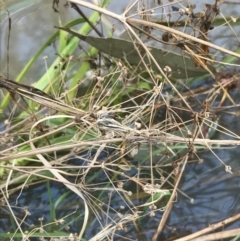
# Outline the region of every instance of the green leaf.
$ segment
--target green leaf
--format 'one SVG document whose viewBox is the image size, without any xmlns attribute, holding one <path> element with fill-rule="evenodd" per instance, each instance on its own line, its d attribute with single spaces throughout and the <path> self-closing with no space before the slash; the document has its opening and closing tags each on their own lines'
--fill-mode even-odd
<svg viewBox="0 0 240 241">
<path fill-rule="evenodd" d="M 147 65 L 151 65 L 154 71 L 158 71 L 157 67 L 149 61 L 149 57 L 145 55 L 143 47 L 140 44 L 129 41 L 123 39 L 98 37 L 88 36 L 80 34 L 75 31 L 68 28 L 64 28 L 60 27 L 59 29 L 65 30 L 75 36 L 88 43 L 100 51 L 113 57 L 126 60 L 130 64 L 135 65 L 139 65 L 145 68 L 142 59 L 143 59 Z M 184 57 L 183 61 L 183 56 L 173 52 L 168 52 L 157 48 L 149 47 L 149 50 L 162 69 L 163 68 L 168 65 L 172 70 L 172 76 L 175 78 L 186 78 L 186 74 L 185 67 L 187 70 L 188 77 L 192 77 L 202 75 L 208 72 L 204 69 L 200 68 L 196 68 L 194 61 L 188 57 Z M 215 72 L 215 68 L 208 64 L 208 68 L 214 73 Z M 139 55 L 138 51 L 143 51 L 142 58 Z M 138 50 L 137 52 L 136 47 Z"/>
<path fill-rule="evenodd" d="M 45 49 L 47 47 L 59 36 L 60 31 L 56 31 L 42 46 L 38 51 L 30 60 L 19 74 L 16 79 L 16 82 L 20 82 L 37 59 L 42 53 Z M 4 111 L 7 106 L 8 106 L 10 98 L 10 96 L 11 95 L 7 94 L 0 104 L 0 109 Z M 66 26 L 74 26 L 78 24 L 82 23 L 85 21 L 82 19 L 78 19 L 68 23 Z M 41 86 L 42 85 L 37 85 L 37 89 L 38 88 L 42 90 L 45 88 L 49 81 L 48 80 L 45 86 L 45 84 Z"/>
<path fill-rule="evenodd" d="M 153 204 L 157 206 L 164 196 L 169 196 L 169 197 L 171 196 L 171 192 L 168 190 L 163 190 L 159 192 L 157 192 L 150 197 L 146 202 L 144 205 L 144 211 L 147 211 L 149 207 L 149 206 L 153 205 Z M 158 207 L 161 208 L 164 206 L 162 204 L 162 207 Z"/>
</svg>

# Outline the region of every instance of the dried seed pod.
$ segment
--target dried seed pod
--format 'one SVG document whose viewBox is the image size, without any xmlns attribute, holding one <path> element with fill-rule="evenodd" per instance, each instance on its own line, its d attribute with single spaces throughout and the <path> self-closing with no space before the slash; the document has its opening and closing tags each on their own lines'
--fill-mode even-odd
<svg viewBox="0 0 240 241">
<path fill-rule="evenodd" d="M 165 32 L 162 36 L 162 40 L 165 42 L 169 42 L 170 39 L 172 39 L 172 34 L 168 32 Z"/>
</svg>

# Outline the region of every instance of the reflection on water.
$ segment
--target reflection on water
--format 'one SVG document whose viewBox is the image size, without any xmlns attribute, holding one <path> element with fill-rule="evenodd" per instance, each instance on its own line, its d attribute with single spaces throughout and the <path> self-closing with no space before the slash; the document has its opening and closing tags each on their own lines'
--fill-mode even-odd
<svg viewBox="0 0 240 241">
<path fill-rule="evenodd" d="M 214 153 L 224 162 L 224 166 L 211 151 L 198 152 L 199 158 L 203 160 L 203 163 L 191 163 L 187 164 L 180 187 L 181 191 L 186 195 L 178 194 L 177 202 L 174 205 L 169 219 L 167 224 L 171 230 L 176 230 L 176 232 L 168 232 L 167 236 L 172 236 L 186 233 L 187 232 L 193 233 L 209 226 L 210 225 L 224 220 L 239 213 L 240 209 L 240 164 L 239 160 L 240 154 L 240 148 L 239 146 L 233 147 L 214 149 Z M 233 114 L 227 114 L 223 112 L 219 112 L 220 120 L 220 125 L 221 125 L 239 135 L 240 131 L 238 117 L 234 113 L 238 113 L 238 108 L 228 110 Z M 235 222 L 222 227 L 222 230 L 237 228 L 240 226 L 240 221 Z M 238 104 L 239 98 L 239 90 L 233 90 L 230 94 Z M 212 138 L 222 140 L 231 138 L 222 133 L 218 133 Z M 225 164 L 230 166 L 233 174 L 228 173 L 225 171 Z"/>
<path fill-rule="evenodd" d="M 216 155 L 227 165 L 232 167 L 233 174 L 227 173 L 224 167 L 210 151 L 204 151 L 199 153 L 199 157 L 204 160 L 203 163 L 194 162 L 187 164 L 179 189 L 186 195 L 178 193 L 176 202 L 175 202 L 167 223 L 167 227 L 160 240 L 164 240 L 170 237 L 176 237 L 193 233 L 204 228 L 237 214 L 240 210 L 240 166 L 239 162 L 240 148 L 236 148 L 215 150 Z M 22 220 L 25 214 L 24 207 L 32 214 L 25 219 L 23 226 L 23 230 L 29 230 L 33 228 L 40 228 L 42 223 L 38 219 L 44 217 L 42 224 L 48 224 L 43 229 L 49 232 L 56 230 L 60 230 L 67 233 L 78 233 L 82 224 L 82 218 L 84 209 L 82 201 L 74 194 L 68 192 L 64 185 L 55 182 L 51 182 L 50 187 L 50 194 L 46 184 L 42 184 L 27 188 L 22 191 L 21 195 L 16 194 L 11 197 L 10 202 L 17 217 Z M 127 238 L 142 240 L 150 240 L 156 229 L 163 213 L 157 211 L 155 217 L 150 218 L 148 215 L 141 218 L 138 224 L 141 229 L 137 234 L 134 225 L 130 223 L 126 229 L 116 232 L 116 240 L 122 240 L 121 235 Z M 0 210 L 0 232 L 13 231 L 17 229 L 10 217 L 8 207 L 2 206 Z M 91 223 L 84 236 L 86 239 L 90 239 L 95 234 L 101 230 L 98 219 L 93 215 Z M 127 212 L 127 207 L 118 196 L 113 195 L 111 199 L 111 206 L 114 210 L 118 210 L 121 205 L 125 205 L 125 212 Z M 53 225 L 49 225 L 52 221 L 65 217 L 65 224 Z M 109 178 L 104 173 L 98 174 L 100 183 L 107 182 Z M 100 209 L 108 212 L 108 216 L 113 218 L 116 214 L 103 205 Z M 237 221 L 223 228 L 222 230 L 239 227 L 240 222 Z M 107 192 L 105 200 L 110 200 Z M 59 203 L 56 207 L 50 205 L 55 205 Z M 49 194 L 51 198 L 49 203 Z M 141 239 L 138 238 L 141 233 Z"/>
<path fill-rule="evenodd" d="M 36 229 L 35 232 L 39 232 L 42 225 L 44 225 L 44 230 L 48 232 L 53 232 L 57 230 L 61 230 L 67 233 L 74 233 L 79 232 L 79 227 L 83 224 L 77 220 L 82 217 L 84 208 L 80 198 L 73 193 L 66 195 L 69 191 L 63 184 L 55 182 L 51 182 L 50 187 L 50 194 L 47 184 L 45 183 L 24 189 L 22 193 L 18 193 L 14 195 L 12 195 L 9 201 L 16 216 L 19 222 L 24 219 L 24 221 L 22 225 L 22 230 L 27 231 L 34 229 Z M 11 218 L 8 208 L 6 206 L 2 206 L 0 210 L 0 233 L 13 232 L 17 229 L 16 225 Z M 63 224 L 53 225 L 48 224 L 57 220 L 63 218 L 66 217 Z M 25 218 L 24 218 L 27 210 L 31 214 Z"/>
<path fill-rule="evenodd" d="M 188 164 L 186 168 L 185 176 L 180 189 L 190 198 L 194 200 L 193 203 L 187 198 L 180 194 L 178 195 L 178 199 L 174 206 L 173 210 L 172 210 L 168 224 L 171 228 L 175 228 L 185 230 L 191 230 L 193 233 L 208 226 L 210 224 L 214 224 L 239 213 L 240 209 L 239 197 L 240 193 L 240 176 L 233 174 L 227 173 L 223 165 L 219 165 L 219 162 L 209 151 L 199 155 L 205 162 L 201 164 L 197 163 Z M 222 159 L 226 165 L 235 166 L 236 169 L 240 170 L 240 165 L 237 157 L 240 155 L 240 148 L 236 148 L 231 150 L 226 150 L 214 151 Z M 239 227 L 239 222 L 236 222 L 227 227 L 235 228 Z"/>
<path fill-rule="evenodd" d="M 8 7 L 12 23 L 11 27 L 9 49 L 9 65 L 7 62 L 7 52 L 8 22 L 7 16 L 2 4 L 1 9 L 2 14 L 0 17 L 0 48 L 1 52 L 0 57 L 0 72 L 6 76 L 7 76 L 7 64 L 9 68 L 9 76 L 11 79 L 15 79 L 25 66 L 36 53 L 39 49 L 52 35 L 56 31 L 53 26 L 58 26 L 60 23 L 65 24 L 78 16 L 74 10 L 70 8 L 64 8 L 63 4 L 59 4 L 59 13 L 54 12 L 52 8 L 52 0 L 32 0 L 34 1 L 27 0 L 23 1 L 7 0 L 5 5 Z M 48 60 L 49 66 L 56 58 L 56 54 L 58 50 L 56 45 L 54 43 L 47 48 L 30 69 L 24 80 L 25 83 L 33 83 L 41 77 L 46 71 L 46 67 L 43 58 L 44 56 L 48 56 Z"/>
</svg>

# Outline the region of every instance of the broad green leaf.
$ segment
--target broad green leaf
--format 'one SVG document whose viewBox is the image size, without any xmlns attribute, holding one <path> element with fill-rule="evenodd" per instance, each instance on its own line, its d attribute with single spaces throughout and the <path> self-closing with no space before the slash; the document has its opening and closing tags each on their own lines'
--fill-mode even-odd
<svg viewBox="0 0 240 241">
<path fill-rule="evenodd" d="M 149 57 L 145 53 L 143 48 L 140 44 L 129 41 L 122 39 L 87 36 L 80 34 L 75 31 L 68 28 L 59 28 L 70 33 L 91 45 L 96 48 L 100 51 L 109 55 L 113 57 L 125 60 L 130 64 L 135 65 L 139 65 L 141 62 L 140 66 L 144 67 L 144 66 L 138 52 L 139 50 L 142 54 L 142 57 L 147 65 L 151 64 L 152 70 L 158 71 L 157 67 L 149 61 Z M 183 56 L 177 53 L 164 51 L 163 49 L 153 48 L 155 47 L 149 47 L 149 50 L 162 69 L 163 68 L 168 65 L 172 70 L 172 76 L 175 78 L 186 78 L 186 72 L 187 70 L 188 77 L 192 77 L 202 75 L 207 73 L 205 69 L 199 68 L 196 67 L 194 61 L 190 58 L 185 56 L 183 61 Z M 213 72 L 215 72 L 215 68 L 208 64 L 208 68 Z M 136 47 L 138 50 L 137 52 Z"/>
</svg>

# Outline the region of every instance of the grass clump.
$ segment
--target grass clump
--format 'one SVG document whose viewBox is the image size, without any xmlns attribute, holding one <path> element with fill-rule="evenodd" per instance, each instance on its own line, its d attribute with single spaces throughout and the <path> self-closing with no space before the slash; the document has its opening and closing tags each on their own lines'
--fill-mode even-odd
<svg viewBox="0 0 240 241">
<path fill-rule="evenodd" d="M 64 26 L 58 26 L 52 36 L 47 40 L 13 82 L 6 76 L 0 76 L 0 87 L 4 90 L 1 101 L 2 119 L 11 110 L 1 132 L 1 164 L 0 168 L 1 182 L 1 195 L 5 208 L 12 218 L 16 232 L 9 230 L 10 234 L 5 233 L 3 237 L 20 238 L 25 241 L 30 237 L 48 238 L 63 237 L 75 240 L 108 240 L 122 238 L 127 229 L 135 228 L 138 238 L 142 235 L 139 228 L 147 218 L 154 219 L 156 214 L 159 218 L 152 234 L 154 241 L 162 233 L 173 204 L 177 199 L 177 193 L 182 193 L 179 184 L 187 164 L 192 161 L 203 162 L 199 155 L 200 150 L 208 150 L 216 156 L 227 172 L 232 173 L 231 167 L 225 164 L 213 151 L 223 145 L 239 145 L 239 136 L 218 124 L 217 108 L 224 108 L 224 103 L 236 104 L 228 92 L 228 88 L 234 88 L 240 76 L 233 73 L 220 76 L 217 71 L 224 66 L 231 65 L 239 57 L 239 52 L 216 45 L 208 38 L 208 34 L 215 24 L 215 19 L 220 14 L 218 1 L 206 7 L 198 18 L 193 5 L 186 7 L 183 13 L 180 7 L 176 12 L 177 17 L 168 22 L 160 12 L 167 9 L 163 4 L 149 9 L 143 4 L 136 11 L 134 4 L 125 9 L 123 15 L 118 15 L 104 8 L 111 2 L 106 0 L 99 6 L 83 1 L 72 1 L 68 4 L 80 14 L 81 18 L 73 20 Z M 48 194 L 50 207 L 50 220 L 46 225 L 40 218 L 38 227 L 28 228 L 29 234 L 24 233 L 23 225 L 29 215 L 28 209 L 21 209 L 26 213 L 20 222 L 16 217 L 14 207 L 10 205 L 7 198 L 27 186 L 45 182 Z M 54 41 L 58 42 L 58 56 L 42 77 L 33 86 L 22 84 L 21 80 L 47 46 Z M 57 208 L 70 195 L 81 200 L 73 212 L 57 219 Z M 51 192 L 51 183 L 59 183 L 68 190 L 56 199 Z M 199 76 L 211 78 L 211 86 L 192 89 L 192 85 L 201 80 Z M 124 38 L 116 38 L 115 20 L 124 26 L 128 40 Z M 80 227 L 77 234 L 70 234 L 63 232 L 75 222 L 80 222 Z M 210 139 L 216 130 L 227 135 L 234 140 L 224 140 Z M 151 18 L 155 10 L 162 18 L 161 22 L 154 22 Z M 79 7 L 86 7 L 92 10 L 91 16 L 86 17 Z M 161 46 L 157 48 L 144 42 L 144 38 L 150 39 Z M 91 229 L 93 221 L 98 223 L 98 227 L 90 236 L 87 231 Z M 179 49 L 179 53 L 165 50 L 166 46 Z M 209 10 L 214 17 L 210 19 L 206 18 Z M 100 24 L 102 32 L 95 28 Z M 55 12 L 57 2 L 53 1 Z M 78 32 L 71 29 L 78 26 Z M 222 57 L 220 52 L 230 56 Z M 218 99 L 221 92 L 222 100 Z M 156 38 L 156 33 L 162 37 Z"/>
</svg>

